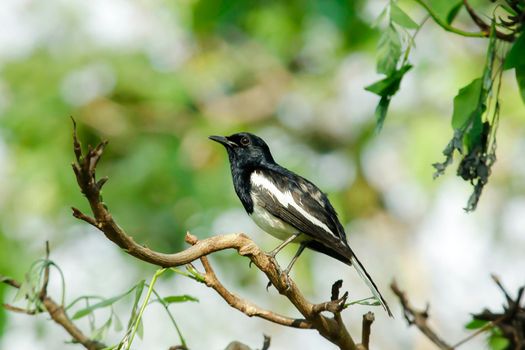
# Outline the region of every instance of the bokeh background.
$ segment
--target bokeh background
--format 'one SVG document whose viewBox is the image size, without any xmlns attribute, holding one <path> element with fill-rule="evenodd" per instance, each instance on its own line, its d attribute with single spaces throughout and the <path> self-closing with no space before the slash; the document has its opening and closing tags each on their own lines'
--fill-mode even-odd
<svg viewBox="0 0 525 350">
<path fill-rule="evenodd" d="M 0 273 L 21 280 L 33 261 L 43 256 L 45 240 L 51 241 L 51 257 L 64 271 L 67 301 L 82 295 L 116 296 L 141 279 L 149 280 L 156 269 L 126 255 L 94 229 L 72 217 L 70 206 L 88 209 L 72 175 L 71 115 L 77 120 L 84 145 L 108 138 L 110 143 L 97 172 L 110 178 L 102 194 L 117 220 L 137 241 L 167 253 L 183 249 L 186 230 L 202 238 L 222 233 L 246 232 L 267 251 L 278 242 L 258 229 L 245 214 L 234 193 L 225 151 L 206 137 L 250 130 L 267 140 L 278 162 L 312 180 L 327 192 L 347 230 L 350 243 L 370 271 L 397 316 L 390 320 L 380 308 L 353 306 L 343 314 L 353 334 L 359 339 L 361 314 L 372 308 L 376 315 L 371 339 L 374 349 L 433 349 L 432 345 L 417 330 L 407 327 L 396 299 L 387 287 L 394 277 L 418 307 L 429 301 L 432 323 L 451 344 L 468 335 L 464 327 L 473 312 L 499 307 L 504 300 L 488 275 L 493 271 L 513 291 L 525 283 L 525 111 L 511 73 L 504 73 L 501 122 L 498 132 L 498 159 L 477 211 L 468 215 L 462 210 L 472 190 L 449 170 L 448 176 L 432 181 L 432 163 L 442 160 L 441 152 L 451 136 L 452 99 L 460 88 L 482 73 L 486 40 L 465 38 L 446 33 L 429 20 L 419 34 L 410 60 L 416 66 L 405 78 L 381 133 L 375 133 L 374 111 L 378 98 L 362 89 L 380 77 L 375 73 L 375 50 L 380 29 L 371 26 L 387 2 L 328 0 L 295 1 L 101 0 L 2 0 L 0 7 L 0 249 Z M 331 345 L 314 332 L 284 328 L 230 309 L 213 291 L 182 276 L 169 275 L 158 282 L 161 295 L 190 294 L 201 300 L 170 307 L 191 349 L 223 349 L 232 339 L 260 348 L 263 333 L 272 336 L 272 349 L 333 349 Z M 9 313 L 0 308 L 0 350 L 75 349 L 65 332 L 44 315 L 36 317 Z M 291 273 L 312 302 L 327 300 L 332 282 L 342 277 L 352 300 L 369 296 L 368 290 L 351 269 L 327 257 L 307 251 Z M 230 289 L 263 306 L 289 315 L 298 315 L 273 289 L 266 293 L 264 276 L 233 252 L 225 251 L 211 257 L 220 277 Z M 160 305 L 146 309 L 144 337 L 133 345 L 138 349 L 166 349 L 179 341 Z M 399 3 L 419 22 L 426 15 L 413 1 Z M 115 307 L 122 320 L 128 320 L 131 300 L 125 299 Z M 60 298 L 60 277 L 52 273 L 50 295 Z M 0 285 L 0 300 L 11 303 L 15 293 Z M 482 335 L 462 349 L 486 349 Z M 294 246 L 278 257 L 285 265 L 294 253 Z M 466 13 L 460 12 L 458 25 L 469 29 Z M 107 343 L 119 340 L 122 334 L 110 330 Z M 79 323 L 88 332 L 87 323 Z"/>
</svg>

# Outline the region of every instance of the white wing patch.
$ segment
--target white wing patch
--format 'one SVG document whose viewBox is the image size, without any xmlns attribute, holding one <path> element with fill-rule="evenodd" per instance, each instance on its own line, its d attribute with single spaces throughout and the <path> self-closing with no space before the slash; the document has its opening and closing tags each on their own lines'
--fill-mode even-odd
<svg viewBox="0 0 525 350">
<path fill-rule="evenodd" d="M 289 191 L 284 192 L 280 191 L 274 183 L 266 177 L 260 173 L 255 171 L 252 174 L 250 178 L 252 186 L 257 186 L 262 188 L 272 194 L 282 206 L 286 207 L 291 206 L 294 208 L 310 222 L 315 225 L 319 227 L 328 233 L 338 238 L 340 238 L 330 230 L 325 224 L 315 217 L 310 214 L 301 207 L 294 199 L 292 195 Z"/>
</svg>

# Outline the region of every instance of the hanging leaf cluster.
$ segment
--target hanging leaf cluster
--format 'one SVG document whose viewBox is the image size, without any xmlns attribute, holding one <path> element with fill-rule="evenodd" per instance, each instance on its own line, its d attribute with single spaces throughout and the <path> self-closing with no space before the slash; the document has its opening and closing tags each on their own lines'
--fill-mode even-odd
<svg viewBox="0 0 525 350">
<path fill-rule="evenodd" d="M 413 0 L 425 8 L 432 19 L 444 29 L 450 32 L 468 37 L 488 37 L 486 60 L 482 74 L 460 89 L 454 99 L 452 121 L 453 137 L 444 149 L 445 161 L 432 164 L 436 170 L 434 177 L 442 175 L 453 160 L 455 154 L 459 154 L 460 161 L 457 170 L 457 175 L 472 184 L 473 190 L 465 208 L 466 212 L 476 210 L 483 188 L 489 180 L 492 166 L 496 160 L 496 133 L 500 115 L 501 104 L 499 95 L 503 70 L 514 69 L 517 83 L 522 98 L 525 104 L 525 36 L 524 32 L 525 16 L 525 0 L 507 0 L 494 9 L 490 24 L 485 22 L 466 1 L 456 0 Z M 388 15 L 388 27 L 381 36 L 378 47 L 377 69 L 378 73 L 385 74 L 385 78 L 365 88 L 381 97 L 376 110 L 376 127 L 379 131 L 383 125 L 391 99 L 399 89 L 403 77 L 412 67 L 408 62 L 409 53 L 414 44 L 414 39 L 422 24 L 418 25 L 398 5 L 395 1 L 391 1 L 380 16 L 379 21 Z M 467 32 L 451 26 L 457 14 L 464 7 L 481 32 Z M 409 30 L 414 30 L 414 34 L 410 37 Z M 513 44 L 508 51 L 509 43 Z"/>
</svg>

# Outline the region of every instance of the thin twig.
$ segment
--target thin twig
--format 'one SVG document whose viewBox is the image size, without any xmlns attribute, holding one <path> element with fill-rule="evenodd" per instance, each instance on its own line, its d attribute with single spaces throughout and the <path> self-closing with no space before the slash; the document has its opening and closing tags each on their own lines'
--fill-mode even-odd
<svg viewBox="0 0 525 350">
<path fill-rule="evenodd" d="M 35 310 L 30 310 L 23 308 L 17 307 L 10 304 L 5 303 L 1 305 L 7 310 L 13 312 L 25 314 L 30 315 L 34 315 L 38 312 Z"/>
<path fill-rule="evenodd" d="M 473 21 L 480 29 L 486 37 L 490 37 L 491 26 L 484 22 L 484 20 L 479 16 L 468 2 L 467 0 L 463 0 L 463 3 L 469 15 Z M 509 42 L 513 42 L 516 36 L 512 33 L 508 34 L 495 30 L 496 37 L 502 40 Z"/>
<path fill-rule="evenodd" d="M 361 343 L 364 347 L 364 348 L 368 350 L 369 348 L 370 337 L 371 331 L 371 326 L 375 319 L 375 315 L 371 312 L 369 312 L 363 315 L 362 326 L 362 339 Z"/>
<path fill-rule="evenodd" d="M 431 6 L 430 6 L 423 0 L 414 0 L 419 4 L 425 8 L 428 13 L 433 19 L 437 24 L 447 31 L 449 31 L 462 36 L 469 37 L 486 37 L 485 33 L 481 32 L 468 32 L 454 27 L 449 24 L 444 20 L 439 17 L 434 11 Z"/>
<path fill-rule="evenodd" d="M 49 279 L 49 271 L 50 267 L 49 260 L 50 251 L 49 246 L 49 241 L 46 241 L 45 244 L 45 253 L 46 251 L 45 260 L 44 277 L 41 289 L 39 293 L 39 299 L 42 300 L 47 296 L 47 290 Z"/>
<path fill-rule="evenodd" d="M 480 334 L 488 330 L 496 325 L 505 318 L 501 317 L 497 320 L 488 322 L 488 323 L 463 339 L 459 341 L 451 347 L 455 349 L 462 345 L 466 343 Z"/>
<path fill-rule="evenodd" d="M 497 275 L 493 274 L 491 274 L 491 276 L 492 280 L 493 280 L 504 295 L 506 300 L 509 305 L 513 303 L 513 299 L 512 298 L 502 284 L 499 277 Z"/>
<path fill-rule="evenodd" d="M 430 340 L 438 347 L 443 350 L 453 350 L 453 348 L 449 345 L 437 335 L 433 329 L 427 324 L 428 316 L 428 305 L 426 310 L 421 311 L 414 309 L 409 302 L 405 292 L 400 289 L 394 280 L 391 285 L 391 289 L 394 293 L 399 299 L 403 309 L 404 316 L 407 321 L 408 325 L 414 325 Z"/>
</svg>

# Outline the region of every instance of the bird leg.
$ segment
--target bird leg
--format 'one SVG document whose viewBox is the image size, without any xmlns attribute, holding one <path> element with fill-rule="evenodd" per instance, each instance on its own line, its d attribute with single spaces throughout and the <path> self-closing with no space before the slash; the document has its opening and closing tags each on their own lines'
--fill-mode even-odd
<svg viewBox="0 0 525 350">
<path fill-rule="evenodd" d="M 295 233 L 288 238 L 280 244 L 274 249 L 268 253 L 265 253 L 273 259 L 275 259 L 275 256 L 287 245 L 295 239 L 301 235 L 301 233 Z M 285 273 L 287 285 L 289 286 L 289 279 L 288 274 L 291 267 L 297 258 L 304 248 L 302 248 L 302 243 L 300 249 L 299 247 L 300 253 L 298 250 L 298 254 L 296 254 L 292 260 L 292 261 L 288 266 Z M 271 282 L 269 281 L 266 287 L 266 291 L 271 286 Z M 281 271 L 279 266 L 276 262 L 275 264 L 279 272 Z"/>
<path fill-rule="evenodd" d="M 301 243 L 296 253 L 290 262 L 287 267 L 283 272 L 284 276 L 285 276 L 287 288 L 285 289 L 290 289 L 290 283 L 289 274 L 293 265 L 302 253 L 306 247 L 306 243 L 304 242 L 302 243 Z"/>
<path fill-rule="evenodd" d="M 275 259 L 275 256 L 287 245 L 299 236 L 302 234 L 300 233 L 295 233 L 288 238 L 277 246 L 276 248 L 265 254 L 267 255 L 273 259 Z M 250 261 L 249 265 L 250 269 L 253 261 Z M 280 268 L 277 263 L 276 266 L 280 272 Z"/>
<path fill-rule="evenodd" d="M 287 245 L 299 236 L 302 234 L 300 233 L 296 233 L 292 235 L 280 244 L 274 249 L 268 253 L 266 254 L 273 258 Z"/>
</svg>

